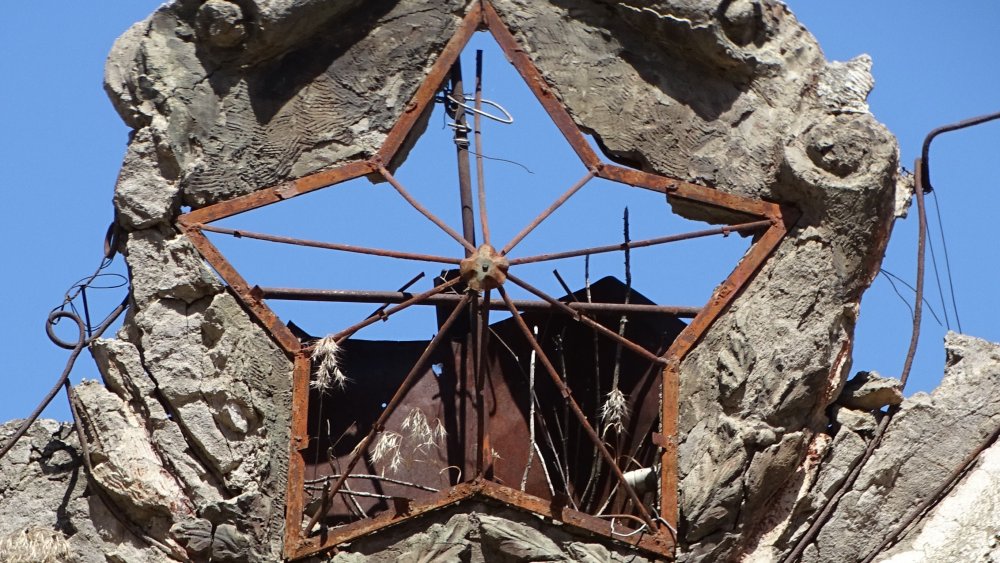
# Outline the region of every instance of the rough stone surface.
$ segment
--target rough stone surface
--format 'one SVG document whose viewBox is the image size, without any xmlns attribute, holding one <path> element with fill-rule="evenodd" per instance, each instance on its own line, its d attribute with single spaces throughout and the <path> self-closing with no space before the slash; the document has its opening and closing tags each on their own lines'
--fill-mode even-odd
<svg viewBox="0 0 1000 563">
<path fill-rule="evenodd" d="M 989 563 L 1000 561 L 1000 494 L 1000 446 L 993 446 L 982 455 L 978 464 L 948 496 L 937 506 L 919 531 L 910 533 L 906 541 L 886 556 L 876 560 L 882 563 L 909 563 L 939 561 L 981 561 Z"/>
<path fill-rule="evenodd" d="M 551 522 L 492 505 L 473 503 L 458 510 L 450 509 L 386 531 L 376 537 L 366 538 L 352 543 L 350 552 L 342 552 L 328 560 L 334 563 L 442 563 L 457 561 L 520 563 L 551 561 L 570 561 L 584 563 L 655 563 L 663 560 L 647 557 L 621 544 L 598 543 L 596 538 L 575 536 Z"/>
<path fill-rule="evenodd" d="M 804 561 L 854 560 L 864 556 L 879 543 L 892 528 L 941 483 L 1000 423 L 1000 345 L 950 332 L 946 337 L 946 362 L 945 375 L 941 385 L 930 394 L 918 393 L 903 402 L 899 413 L 893 418 L 882 442 L 817 538 L 816 549 Z M 973 511 L 980 523 L 964 530 L 969 540 L 970 553 L 978 550 L 977 556 L 987 550 L 988 537 L 996 533 L 993 503 L 986 496 L 981 506 L 982 512 Z M 944 527 L 949 516 L 939 510 L 920 535 L 926 537 L 948 533 Z M 997 488 L 998 481 L 983 485 L 992 473 L 984 468 L 975 482 L 965 481 L 966 491 L 980 487 Z M 968 558 L 934 558 L 928 553 L 927 561 L 952 561 L 975 560 Z M 960 495 L 949 502 L 968 502 L 968 497 Z M 951 547 L 956 554 L 962 548 L 957 544 Z M 962 539 L 952 530 L 951 538 Z"/>
<path fill-rule="evenodd" d="M 876 372 L 860 372 L 846 383 L 837 402 L 851 409 L 864 410 L 870 411 L 882 408 L 886 406 L 897 406 L 903 401 L 902 384 L 898 379 L 882 377 Z"/>
<path fill-rule="evenodd" d="M 44 524 L 66 533 L 79 561 L 162 561 L 182 553 L 195 560 L 273 561 L 281 558 L 290 415 L 290 361 L 240 307 L 171 224 L 184 206 L 198 208 L 375 152 L 467 9 L 466 0 L 240 0 L 173 0 L 127 31 L 111 49 L 104 84 L 118 113 L 133 130 L 114 200 L 132 281 L 131 309 L 117 339 L 101 340 L 91 347 L 106 386 L 84 384 L 76 391 L 94 469 L 86 497 L 81 448 L 67 427 L 44 421 L 0 464 L 0 533 Z M 496 8 L 582 129 L 592 134 L 609 157 L 626 164 L 794 207 L 802 214 L 764 267 L 683 362 L 679 443 L 681 490 L 681 559 L 688 561 L 774 561 L 787 551 L 867 448 L 880 414 L 833 406 L 845 383 L 861 295 L 877 272 L 894 216 L 904 213 L 911 184 L 897 177 L 896 141 L 868 112 L 865 99 L 873 84 L 868 57 L 832 64 L 784 5 L 772 0 L 654 0 L 626 3 L 597 0 L 494 0 Z M 941 477 L 998 423 L 996 348 L 965 337 L 951 336 L 947 379 L 939 391 L 905 400 L 885 439 L 806 556 L 808 561 L 851 561 L 872 544 Z M 642 555 L 569 533 L 519 513 L 475 506 L 400 526 L 353 544 L 332 561 L 645 561 Z M 934 534 L 956 518 L 939 511 L 897 557 L 931 556 L 952 532 Z M 715 223 L 731 218 L 679 204 L 678 214 Z M 977 555 L 990 547 L 985 531 L 968 540 Z M 985 462 L 974 486 L 996 480 Z"/>
</svg>

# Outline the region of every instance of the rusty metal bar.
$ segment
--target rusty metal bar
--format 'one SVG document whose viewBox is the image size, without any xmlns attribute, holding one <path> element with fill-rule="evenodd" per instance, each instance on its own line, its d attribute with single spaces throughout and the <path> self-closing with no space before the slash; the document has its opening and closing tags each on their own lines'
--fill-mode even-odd
<svg viewBox="0 0 1000 563">
<path fill-rule="evenodd" d="M 291 245 L 348 252 L 382 257 L 403 259 L 408 260 L 449 264 L 460 264 L 460 259 L 433 255 L 367 247 L 294 238 L 242 230 L 206 225 L 198 225 L 200 230 L 229 235 L 238 238 L 244 238 Z"/>
<path fill-rule="evenodd" d="M 776 204 L 723 192 L 716 189 L 669 177 L 645 172 L 612 164 L 605 164 L 599 171 L 599 177 L 666 194 L 669 197 L 676 197 L 760 217 L 773 218 L 777 210 Z"/>
<path fill-rule="evenodd" d="M 796 211 L 775 206 L 778 211 L 774 223 L 747 252 L 724 282 L 715 290 L 707 305 L 677 337 L 664 355 L 670 359 L 663 372 L 662 387 L 663 399 L 661 403 L 662 442 L 658 444 L 663 450 L 661 461 L 661 516 L 676 530 L 679 520 L 678 497 L 679 478 L 677 472 L 677 418 L 679 414 L 679 388 L 680 364 L 713 323 L 751 280 L 787 234 L 787 223 L 791 224 L 799 216 Z"/>
<path fill-rule="evenodd" d="M 462 279 L 457 277 L 427 291 L 414 296 L 410 296 L 397 305 L 384 311 L 378 316 L 369 317 L 364 320 L 341 331 L 334 335 L 334 339 L 338 344 L 358 331 L 380 320 L 384 321 L 390 316 L 411 306 L 422 302 L 435 296 L 459 283 Z M 375 301 L 365 301 L 368 302 L 391 302 L 390 300 L 384 299 L 379 299 Z M 261 289 L 261 294 L 266 295 L 266 290 Z"/>
<path fill-rule="evenodd" d="M 471 176 L 469 158 L 469 149 L 468 128 L 464 104 L 464 88 L 461 65 L 461 57 L 454 61 L 450 71 L 451 91 L 457 94 L 462 102 L 454 105 L 454 141 L 456 148 L 459 190 L 462 222 L 464 239 L 474 247 L 476 243 L 471 184 Z M 470 256 L 473 252 L 466 248 L 466 257 Z"/>
<path fill-rule="evenodd" d="M 459 243 L 465 248 L 472 253 L 476 252 L 476 248 L 460 234 L 435 215 L 428 210 L 414 198 L 409 193 L 380 162 L 378 165 L 378 171 L 407 202 L 419 212 Z"/>
<path fill-rule="evenodd" d="M 612 535 L 611 524 L 599 517 L 565 507 L 554 507 L 552 501 L 544 501 L 515 489 L 493 482 L 483 481 L 480 494 L 508 505 L 525 509 L 562 522 L 567 525 L 596 534 L 600 534 L 619 542 L 642 548 L 662 555 L 671 556 L 675 543 L 666 536 L 652 531 L 648 534 L 642 533 L 631 536 Z"/>
<path fill-rule="evenodd" d="M 490 290 L 487 288 L 477 307 L 478 319 L 476 335 L 476 349 L 478 356 L 478 364 L 476 368 L 475 388 L 476 392 L 477 410 L 478 453 L 477 458 L 477 476 L 485 476 L 491 479 L 493 460 L 491 438 L 488 425 L 490 420 L 486 414 L 484 390 L 488 364 L 488 354 L 489 332 Z M 485 302 L 486 306 L 482 306 Z"/>
<path fill-rule="evenodd" d="M 536 339 L 502 286 L 497 289 L 507 306 L 520 330 L 535 351 L 537 359 L 540 361 L 587 435 L 611 469 L 618 481 L 634 504 L 651 531 L 657 529 L 647 509 L 632 487 L 627 481 L 616 461 L 592 426 L 574 398 L 571 391 L 562 380 L 555 368 Z"/>
<path fill-rule="evenodd" d="M 667 535 L 637 534 L 633 536 L 612 536 L 610 523 L 597 517 L 546 501 L 493 482 L 479 479 L 461 484 L 412 503 L 408 514 L 410 518 L 454 505 L 477 497 L 530 511 L 555 520 L 575 529 L 605 536 L 620 544 L 630 545 L 672 558 L 674 543 Z M 363 537 L 406 520 L 391 511 L 370 519 L 353 523 L 330 531 L 328 536 L 321 542 L 318 537 L 309 539 L 296 545 L 294 551 L 286 552 L 290 558 L 300 558 L 319 553 L 334 545 Z"/>
<path fill-rule="evenodd" d="M 424 272 L 420 272 L 404 284 L 397 290 L 399 293 L 403 293 L 426 275 Z M 382 318 L 384 311 L 392 304 L 384 301 L 381 306 L 371 313 L 367 318 L 377 317 Z"/>
<path fill-rule="evenodd" d="M 573 302 L 579 302 L 574 293 L 560 274 L 557 269 L 553 269 L 552 273 L 564 291 L 566 292 L 567 296 L 573 300 Z"/>
<path fill-rule="evenodd" d="M 305 462 L 301 452 L 308 447 L 308 412 L 309 380 L 311 369 L 311 362 L 309 356 L 300 352 L 293 358 L 292 391 L 292 402 L 288 475 L 286 494 L 285 539 L 285 552 L 288 557 L 293 549 L 297 549 L 301 540 L 300 528 L 305 505 L 303 484 L 305 477 Z"/>
<path fill-rule="evenodd" d="M 356 161 L 328 170 L 312 174 L 274 186 L 255 191 L 249 194 L 201 208 L 180 216 L 177 221 L 182 226 L 187 227 L 198 224 L 205 224 L 287 199 L 369 174 L 375 170 L 371 163 L 364 161 Z"/>
<path fill-rule="evenodd" d="M 438 56 L 427 75 L 382 144 L 377 154 L 383 163 L 391 163 L 396 154 L 444 82 L 452 66 L 458 58 L 472 35 L 482 23 L 482 9 L 480 3 L 474 2 L 453 36 Z"/>
<path fill-rule="evenodd" d="M 247 282 L 232 266 L 228 261 L 198 228 L 194 227 L 181 229 L 202 256 L 228 285 L 231 290 L 237 295 L 250 312 L 263 326 L 279 346 L 290 356 L 294 356 L 301 348 L 299 341 L 270 308 L 256 297 Z"/>
<path fill-rule="evenodd" d="M 602 334 L 614 340 L 630 351 L 656 364 L 662 364 L 667 363 L 665 359 L 652 353 L 588 317 L 582 314 L 580 310 L 584 304 L 568 304 L 560 301 L 515 276 L 508 273 L 508 280 L 539 297 L 550 304 L 556 309 L 572 316 L 577 320 L 593 328 Z"/>
<path fill-rule="evenodd" d="M 540 72 L 502 21 L 492 5 L 488 2 L 484 2 L 482 14 L 486 25 L 492 35 L 511 63 L 520 74 L 527 85 L 585 166 L 592 168 L 599 165 L 600 161 L 561 102 L 556 96 Z"/>
<path fill-rule="evenodd" d="M 308 289 L 288 288 L 258 287 L 253 290 L 264 299 L 335 302 L 368 303 L 404 303 L 414 299 L 412 294 L 403 292 L 352 290 Z M 575 316 L 577 312 L 655 314 L 668 314 L 683 318 L 692 318 L 702 310 L 697 307 L 667 306 L 635 304 L 572 302 L 567 303 L 559 302 L 573 310 L 571 314 Z M 520 311 L 550 311 L 566 313 L 562 308 L 555 308 L 547 301 L 513 300 Z M 439 305 L 457 302 L 461 296 L 457 294 L 443 294 L 431 295 L 427 292 L 419 303 L 410 303 L 424 305 Z M 502 300 L 493 299 L 488 302 L 491 310 L 505 310 L 506 306 Z M 449 286 L 457 282 L 452 280 Z"/>
<path fill-rule="evenodd" d="M 788 232 L 783 219 L 775 222 L 745 254 L 732 272 L 713 293 L 706 306 L 678 336 L 671 345 L 666 356 L 681 361 L 714 321 L 746 285 L 775 249 Z"/>
<path fill-rule="evenodd" d="M 367 434 L 355 448 L 354 453 L 348 463 L 341 471 L 341 475 L 330 490 L 329 496 L 336 495 L 343 486 L 352 471 L 369 446 L 373 438 L 383 430 L 385 424 L 402 401 L 409 389 L 420 375 L 421 369 L 447 334 L 449 330 L 471 299 L 471 295 L 466 293 L 459 302 L 420 356 Z M 312 529 L 323 515 L 322 512 L 317 512 L 310 520 L 305 529 L 306 534 L 310 533 Z"/>
<path fill-rule="evenodd" d="M 674 531 L 678 529 L 679 515 L 678 437 L 679 395 L 679 361 L 672 361 L 663 369 L 661 384 L 661 414 L 660 435 L 662 439 L 657 445 L 662 449 L 661 460 L 660 491 L 660 515 Z"/>
<path fill-rule="evenodd" d="M 551 204 L 548 208 L 541 213 L 523 229 L 500 251 L 499 255 L 506 255 L 531 232 L 553 213 L 590 180 L 596 175 L 596 169 L 590 168 L 586 174 Z"/>
<path fill-rule="evenodd" d="M 474 121 L 475 153 L 477 175 L 478 197 L 479 213 L 482 233 L 484 244 L 490 245 L 491 241 L 487 210 L 484 173 L 481 120 L 482 103 L 483 50 L 476 50 L 475 106 Z"/>
<path fill-rule="evenodd" d="M 756 230 L 773 225 L 771 219 L 752 222 L 716 228 L 629 242 L 581 249 L 512 259 L 509 260 L 510 266 L 524 264 L 618 251 L 623 251 L 627 248 L 631 249 L 718 235 L 728 236 L 732 232 L 744 232 Z"/>
</svg>

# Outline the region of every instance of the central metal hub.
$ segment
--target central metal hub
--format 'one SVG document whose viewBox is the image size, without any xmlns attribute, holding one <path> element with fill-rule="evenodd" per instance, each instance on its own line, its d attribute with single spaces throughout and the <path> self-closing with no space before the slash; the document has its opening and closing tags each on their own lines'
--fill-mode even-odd
<svg viewBox="0 0 1000 563">
<path fill-rule="evenodd" d="M 482 291 L 496 288 L 503 284 L 506 280 L 509 262 L 505 257 L 497 253 L 493 247 L 487 244 L 483 244 L 470 256 L 460 262 L 460 273 L 461 277 L 468 287 L 476 291 Z"/>
</svg>

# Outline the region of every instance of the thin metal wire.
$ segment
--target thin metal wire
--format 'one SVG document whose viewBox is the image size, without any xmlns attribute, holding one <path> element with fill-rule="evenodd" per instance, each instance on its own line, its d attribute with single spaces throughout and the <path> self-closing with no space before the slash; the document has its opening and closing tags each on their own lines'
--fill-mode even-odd
<svg viewBox="0 0 1000 563">
<path fill-rule="evenodd" d="M 79 316 L 72 312 L 56 310 L 50 313 L 47 324 L 47 330 L 51 338 L 52 334 L 50 327 L 57 319 L 68 319 L 74 322 L 78 328 L 78 338 L 66 363 L 64 369 L 56 383 L 32 412 L 20 425 L 6 445 L 0 448 L 0 460 L 6 455 L 26 433 L 59 391 L 68 383 L 68 378 L 81 351 L 102 335 L 106 330 L 128 306 L 127 297 L 100 326 L 99 325 L 88 338 L 86 334 L 86 328 L 84 322 Z M 60 342 L 53 338 L 53 342 L 61 346 Z"/>
<path fill-rule="evenodd" d="M 931 192 L 934 203 L 935 210 L 945 263 L 946 274 L 949 286 L 949 290 L 954 314 L 959 332 L 963 332 L 958 309 L 957 304 L 953 278 L 951 267 L 946 235 L 945 234 L 941 212 L 939 199 L 936 195 L 936 192 Z"/>
<path fill-rule="evenodd" d="M 832 495 L 828 497 L 822 508 L 805 533 L 795 545 L 791 552 L 783 559 L 781 563 L 793 563 L 799 559 L 808 545 L 812 542 L 829 519 L 842 497 L 849 491 L 856 481 L 861 471 L 881 442 L 890 422 L 899 410 L 899 406 L 892 406 L 880 421 L 861 458 L 856 461 L 847 476 Z M 926 228 L 926 218 L 922 173 L 925 169 L 918 160 L 916 168 L 916 186 L 915 193 L 918 215 L 918 240 L 916 282 L 913 321 L 911 329 L 911 338 L 907 354 L 900 377 L 901 385 L 904 389 L 909 376 L 919 341 L 924 289 Z"/>
<path fill-rule="evenodd" d="M 464 102 L 459 101 L 450 93 L 445 95 L 448 101 L 469 111 L 478 116 L 485 117 L 503 124 L 512 124 L 514 120 L 513 116 L 502 106 L 498 103 L 487 99 L 482 99 L 481 103 L 494 107 L 503 113 L 505 117 L 500 117 L 483 111 L 477 107 L 468 105 L 466 102 L 476 100 L 474 96 L 463 95 Z"/>
</svg>

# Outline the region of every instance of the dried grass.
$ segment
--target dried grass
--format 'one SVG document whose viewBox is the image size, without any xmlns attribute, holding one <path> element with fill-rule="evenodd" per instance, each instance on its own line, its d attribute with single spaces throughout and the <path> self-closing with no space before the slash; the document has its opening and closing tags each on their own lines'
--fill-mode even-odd
<svg viewBox="0 0 1000 563">
<path fill-rule="evenodd" d="M 403 462 L 402 456 L 400 450 L 402 443 L 402 435 L 391 431 L 385 431 L 380 435 L 371 455 L 372 462 L 376 465 L 383 464 L 382 475 L 388 469 L 390 473 L 395 473 L 401 466 Z"/>
<path fill-rule="evenodd" d="M 626 398 L 620 389 L 615 388 L 607 395 L 607 399 L 601 409 L 601 417 L 604 423 L 606 429 L 613 429 L 620 434 L 624 431 L 624 426 L 630 415 Z"/>
<path fill-rule="evenodd" d="M 325 392 L 334 387 L 340 390 L 344 389 L 349 380 L 339 367 L 341 349 L 332 336 L 326 336 L 316 342 L 312 356 L 312 360 L 318 364 L 315 378 L 310 383 L 311 387 L 320 391 Z"/>
<path fill-rule="evenodd" d="M 424 458 L 431 448 L 441 448 L 448 434 L 440 420 L 436 420 L 433 425 L 429 422 L 426 416 L 420 409 L 414 408 L 405 418 L 401 426 L 401 433 L 386 431 L 380 435 L 371 454 L 371 460 L 373 464 L 382 466 L 381 472 L 384 476 L 387 472 L 394 473 L 404 466 L 409 467 L 413 462 L 426 461 Z"/>
<path fill-rule="evenodd" d="M 0 537 L 0 561 L 7 563 L 65 563 L 70 561 L 71 550 L 69 542 L 61 532 L 49 528 L 38 526 L 32 526 Z"/>
</svg>

